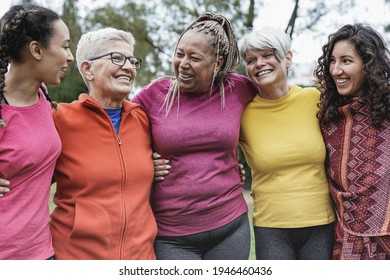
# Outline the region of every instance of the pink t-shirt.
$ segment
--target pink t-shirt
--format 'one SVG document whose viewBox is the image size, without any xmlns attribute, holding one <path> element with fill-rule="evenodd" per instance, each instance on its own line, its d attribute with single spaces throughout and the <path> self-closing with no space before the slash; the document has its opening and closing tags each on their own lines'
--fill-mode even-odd
<svg viewBox="0 0 390 280">
<path fill-rule="evenodd" d="M 2 104 L 2 115 L 7 124 L 6 128 L 0 128 L 0 177 L 11 181 L 11 191 L 0 198 L 0 259 L 46 259 L 54 255 L 49 228 L 49 212 L 48 203 L 50 192 L 51 181 L 56 161 L 61 149 L 61 142 L 52 119 L 50 105 L 41 92 L 39 100 L 35 105 L 24 107 L 18 107 Z"/>
<path fill-rule="evenodd" d="M 235 74 L 229 74 L 229 82 L 225 82 L 225 107 L 221 103 L 221 98 L 218 87 L 214 87 L 212 93 L 208 91 L 200 95 L 189 94 L 181 92 L 178 111 L 177 101 L 166 118 L 165 113 L 165 108 L 161 108 L 170 83 L 169 79 L 162 79 L 145 88 L 134 97 L 132 101 L 139 104 L 147 113 L 151 121 L 152 135 L 154 150 L 170 161 L 172 167 L 164 181 L 156 183 L 152 190 L 152 204 L 157 223 L 160 236 L 183 236 L 212 230 L 227 224 L 247 211 L 247 206 L 243 196 L 243 191 L 237 161 L 237 150 L 241 115 L 245 105 L 256 95 L 256 90 L 249 80 L 244 76 Z"/>
</svg>

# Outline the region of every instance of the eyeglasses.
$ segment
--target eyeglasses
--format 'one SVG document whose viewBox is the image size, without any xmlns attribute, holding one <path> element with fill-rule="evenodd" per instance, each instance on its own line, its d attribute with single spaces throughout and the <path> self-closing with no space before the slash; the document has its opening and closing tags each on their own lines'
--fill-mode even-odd
<svg viewBox="0 0 390 280">
<path fill-rule="evenodd" d="M 121 53 L 117 52 L 112 52 L 105 54 L 89 59 L 91 61 L 104 57 L 109 55 L 111 59 L 111 62 L 114 64 L 122 67 L 126 62 L 126 60 L 129 60 L 134 69 L 140 69 L 142 61 L 141 59 L 135 57 L 129 56 L 128 57 Z"/>
</svg>

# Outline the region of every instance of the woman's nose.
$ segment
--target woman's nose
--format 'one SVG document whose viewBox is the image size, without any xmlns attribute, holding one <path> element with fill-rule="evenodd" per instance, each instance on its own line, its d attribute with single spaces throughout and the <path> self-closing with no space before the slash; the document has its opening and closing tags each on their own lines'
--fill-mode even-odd
<svg viewBox="0 0 390 280">
<path fill-rule="evenodd" d="M 339 64 L 335 63 L 332 69 L 331 70 L 331 74 L 334 75 L 340 75 L 342 73 L 342 69 Z"/>
</svg>

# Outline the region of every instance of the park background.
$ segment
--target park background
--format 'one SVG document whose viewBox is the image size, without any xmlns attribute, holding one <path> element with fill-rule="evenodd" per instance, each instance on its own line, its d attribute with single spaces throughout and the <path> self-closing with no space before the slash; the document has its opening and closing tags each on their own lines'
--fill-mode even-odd
<svg viewBox="0 0 390 280">
<path fill-rule="evenodd" d="M 11 5 L 26 2 L 33 2 L 52 9 L 59 13 L 69 28 L 71 36 L 71 51 L 75 54 L 76 45 L 82 33 L 108 26 L 130 31 L 135 35 L 136 43 L 134 55 L 143 60 L 142 68 L 138 71 L 137 80 L 131 95 L 135 94 L 144 86 L 158 77 L 172 74 L 171 65 L 174 48 L 181 31 L 200 14 L 207 11 L 224 14 L 232 23 L 238 40 L 248 28 L 256 29 L 265 26 L 273 26 L 286 31 L 292 37 L 293 64 L 292 71 L 289 78 L 291 83 L 306 86 L 312 85 L 312 73 L 316 60 L 321 55 L 321 47 L 326 41 L 329 34 L 335 31 L 344 24 L 360 22 L 370 24 L 380 32 L 389 43 L 390 41 L 390 0 L 249 0 L 104 0 L 38 0 L 34 1 L 18 0 L 1 0 L 0 9 L 0 17 L 8 10 Z M 75 62 L 73 62 L 61 85 L 49 87 L 49 92 L 53 99 L 59 102 L 70 102 L 76 99 L 81 92 L 86 92 L 86 87 L 79 74 Z M 245 75 L 244 64 L 236 70 Z"/>
<path fill-rule="evenodd" d="M 287 32 L 292 39 L 293 63 L 292 71 L 290 75 L 290 83 L 305 86 L 313 85 L 312 71 L 321 52 L 321 47 L 326 41 L 328 35 L 335 31 L 344 24 L 363 23 L 369 24 L 380 32 L 388 43 L 390 42 L 390 0 L 346 0 L 342 1 L 330 0 L 219 0 L 105 0 L 40 0 L 34 1 L 12 0 L 1 0 L 0 11 L 0 17 L 13 5 L 25 2 L 33 2 L 54 10 L 61 15 L 64 22 L 68 25 L 71 36 L 71 51 L 75 54 L 76 45 L 81 35 L 86 32 L 109 26 L 125 30 L 131 31 L 136 39 L 136 43 L 134 55 L 142 59 L 143 63 L 141 69 L 137 71 L 137 81 L 130 96 L 135 94 L 144 86 L 158 77 L 172 74 L 171 65 L 175 44 L 183 29 L 203 12 L 217 12 L 226 16 L 232 23 L 238 39 L 250 28 L 256 29 L 265 26 L 271 26 L 279 28 Z M 88 91 L 77 69 L 74 61 L 60 86 L 49 86 L 49 92 L 53 100 L 60 102 L 70 102 L 77 99 L 79 94 Z M 244 191 L 251 213 L 252 200 L 250 196 L 250 189 L 251 181 L 250 170 L 246 165 L 247 175 Z M 237 71 L 245 75 L 244 65 L 242 63 Z M 240 162 L 245 165 L 245 160 L 240 152 Z M 52 201 L 49 202 L 50 210 L 54 208 Z M 254 259 L 253 247 L 250 259 Z M 52 195 L 56 189 L 53 184 Z"/>
</svg>

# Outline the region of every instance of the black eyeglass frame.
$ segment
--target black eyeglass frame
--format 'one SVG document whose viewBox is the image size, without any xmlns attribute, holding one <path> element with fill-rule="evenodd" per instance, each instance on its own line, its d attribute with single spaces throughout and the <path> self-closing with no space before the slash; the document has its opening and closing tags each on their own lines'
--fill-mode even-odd
<svg viewBox="0 0 390 280">
<path fill-rule="evenodd" d="M 119 52 L 110 52 L 96 57 L 90 58 L 89 61 L 91 61 L 99 59 L 109 55 L 112 63 L 115 65 L 122 67 L 126 62 L 126 60 L 129 60 L 130 64 L 134 67 L 133 68 L 137 70 L 141 68 L 142 60 L 139 58 L 132 56 L 126 56 L 123 54 Z M 113 55 L 115 54 L 120 55 L 125 58 L 122 64 L 118 64 L 117 62 L 114 62 Z M 133 64 L 132 59 L 134 59 L 136 60 Z"/>
</svg>

